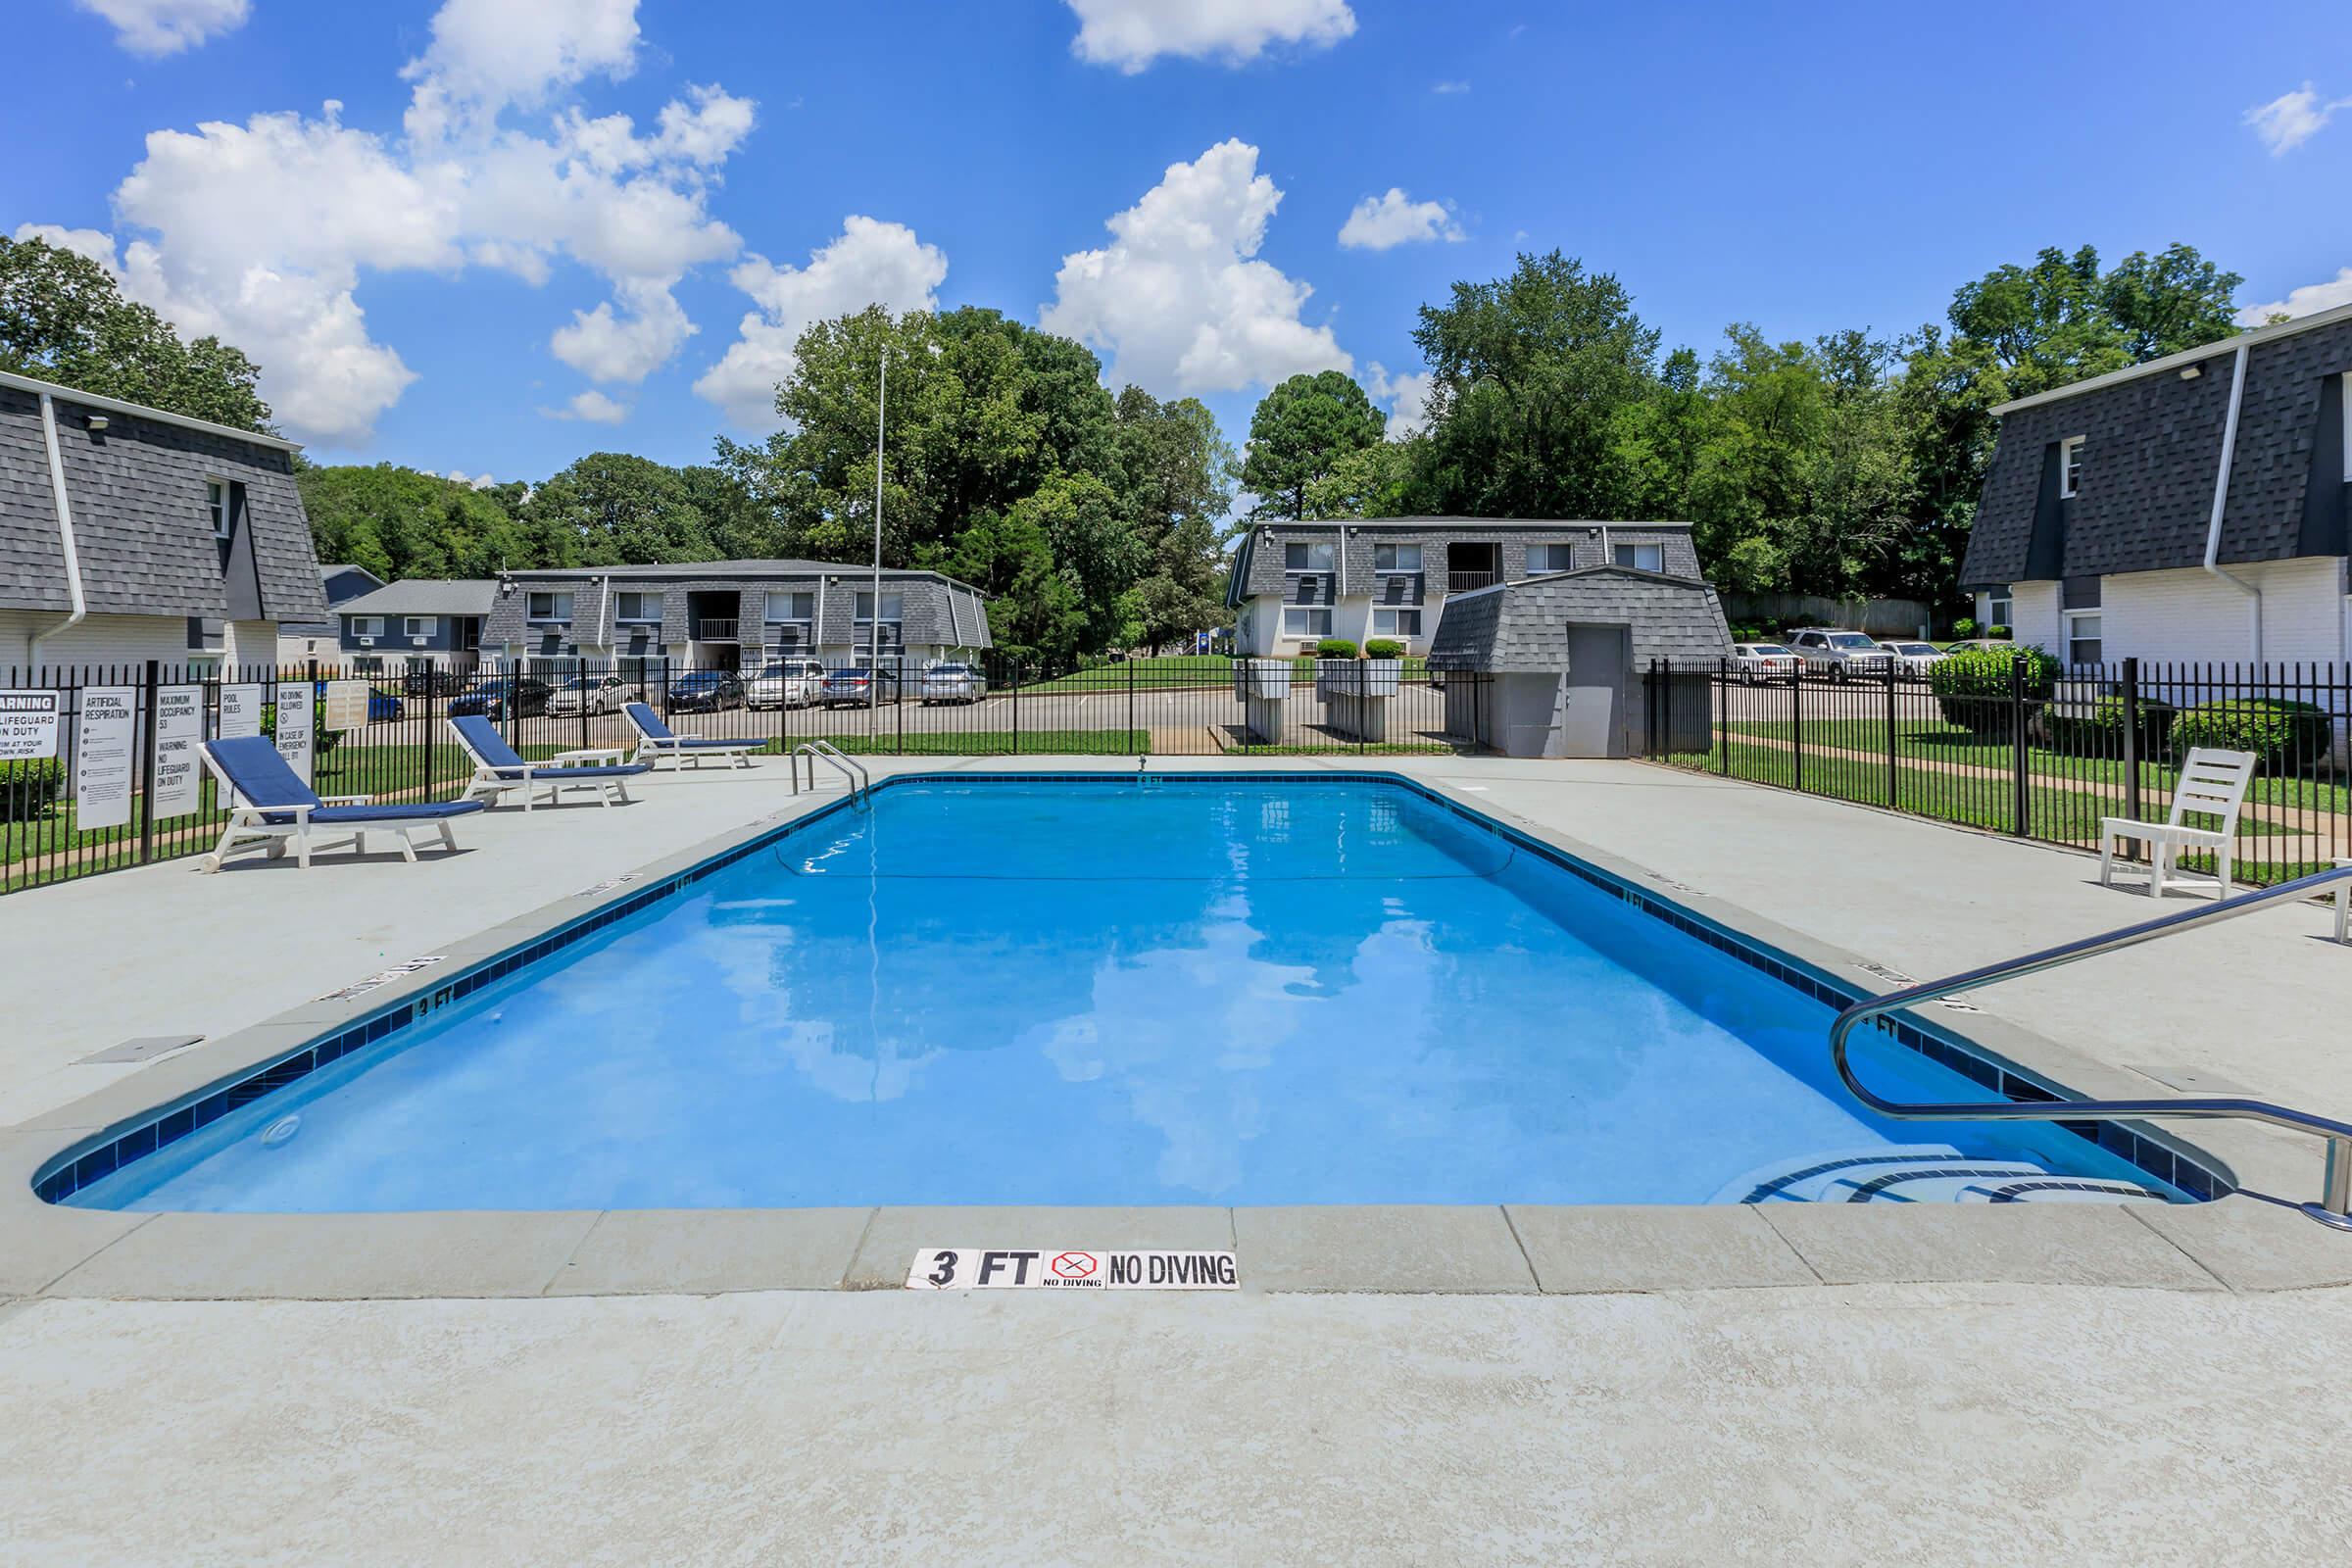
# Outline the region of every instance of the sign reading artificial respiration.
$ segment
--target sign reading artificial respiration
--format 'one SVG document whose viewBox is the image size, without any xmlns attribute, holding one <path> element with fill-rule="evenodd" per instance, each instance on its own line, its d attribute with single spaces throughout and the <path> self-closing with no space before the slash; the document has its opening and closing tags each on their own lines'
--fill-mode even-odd
<svg viewBox="0 0 2352 1568">
<path fill-rule="evenodd" d="M 1180 1250 L 931 1248 L 917 1251 L 906 1281 L 906 1289 L 930 1291 L 987 1289 L 1237 1291 L 1239 1272 L 1232 1252 Z"/>
<path fill-rule="evenodd" d="M 56 691 L 0 690 L 0 761 L 51 758 L 58 756 L 60 698 Z"/>
<path fill-rule="evenodd" d="M 133 755 L 136 731 L 136 691 L 129 687 L 89 687 L 81 691 L 74 756 L 75 827 L 82 830 L 127 826 L 131 816 Z"/>
</svg>

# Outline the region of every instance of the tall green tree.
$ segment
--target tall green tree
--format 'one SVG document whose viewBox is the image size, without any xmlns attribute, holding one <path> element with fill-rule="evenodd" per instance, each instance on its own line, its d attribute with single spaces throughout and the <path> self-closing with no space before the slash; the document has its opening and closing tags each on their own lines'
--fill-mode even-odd
<svg viewBox="0 0 2352 1568">
<path fill-rule="evenodd" d="M 500 491 L 474 489 L 466 484 L 391 464 L 322 466 L 304 464 L 297 467 L 296 478 L 320 561 L 356 563 L 389 581 L 405 577 L 479 578 L 507 569 L 566 564 L 548 558 L 547 546 L 514 513 L 521 486 Z"/>
<path fill-rule="evenodd" d="M 1142 575 L 1128 591 L 1120 642 L 1155 649 L 1223 620 L 1223 559 L 1218 540 L 1219 523 L 1231 505 L 1236 459 L 1211 413 L 1196 399 L 1161 401 L 1131 385 L 1116 400 L 1116 486 L 1142 554 Z"/>
<path fill-rule="evenodd" d="M 40 239 L 13 240 L 0 234 L 0 369 L 242 429 L 270 433 L 271 411 L 257 393 L 259 368 L 239 350 L 211 335 L 186 342 L 149 307 L 124 300 L 113 275 L 95 261 Z"/>
<path fill-rule="evenodd" d="M 546 564 L 588 565 L 686 563 L 719 558 L 710 520 L 696 502 L 693 488 L 682 471 L 630 454 L 596 453 L 583 457 L 535 488 L 521 514 L 544 552 L 561 558 Z"/>
<path fill-rule="evenodd" d="M 1269 390 L 1254 410 L 1240 480 L 1259 497 L 1257 515 L 1297 518 L 1307 516 L 1308 488 L 1329 475 L 1336 464 L 1348 455 L 1383 441 L 1387 422 L 1360 385 L 1344 371 L 1294 374 Z"/>
</svg>

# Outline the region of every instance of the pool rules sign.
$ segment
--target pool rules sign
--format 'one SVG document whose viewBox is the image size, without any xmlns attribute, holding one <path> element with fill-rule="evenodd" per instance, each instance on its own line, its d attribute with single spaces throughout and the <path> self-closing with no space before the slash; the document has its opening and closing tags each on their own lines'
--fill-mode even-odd
<svg viewBox="0 0 2352 1568">
<path fill-rule="evenodd" d="M 906 1289 L 932 1291 L 987 1289 L 1231 1291 L 1239 1288 L 1234 1253 L 1226 1251 L 1073 1249 L 987 1249 L 965 1248 L 927 1248 L 916 1253 L 906 1281 Z"/>
</svg>

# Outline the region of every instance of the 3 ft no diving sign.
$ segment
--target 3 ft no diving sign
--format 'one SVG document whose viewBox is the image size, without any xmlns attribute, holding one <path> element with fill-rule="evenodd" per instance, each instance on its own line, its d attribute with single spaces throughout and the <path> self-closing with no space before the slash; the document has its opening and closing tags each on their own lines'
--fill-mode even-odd
<svg viewBox="0 0 2352 1568">
<path fill-rule="evenodd" d="M 991 1289 L 1231 1291 L 1239 1289 L 1234 1253 L 1223 1251 L 1049 1249 L 928 1248 L 917 1252 L 906 1281 L 906 1289 L 929 1291 Z"/>
</svg>

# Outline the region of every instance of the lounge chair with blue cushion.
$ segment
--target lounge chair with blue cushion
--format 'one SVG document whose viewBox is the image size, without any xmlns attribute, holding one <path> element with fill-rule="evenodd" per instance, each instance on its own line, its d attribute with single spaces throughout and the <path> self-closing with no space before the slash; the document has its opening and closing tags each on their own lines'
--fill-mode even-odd
<svg viewBox="0 0 2352 1568">
<path fill-rule="evenodd" d="M 567 753 L 539 763 L 526 762 L 484 715 L 465 715 L 450 719 L 450 727 L 474 763 L 475 771 L 462 798 L 492 803 L 508 792 L 522 791 L 525 813 L 532 809 L 536 791 L 544 786 L 553 805 L 564 789 L 584 790 L 597 794 L 605 806 L 632 803 L 625 786 L 628 778 L 651 771 L 651 762 L 610 762 L 580 766 L 582 758 L 612 755 L 601 751 Z"/>
<path fill-rule="evenodd" d="M 691 759 L 699 768 L 706 758 L 727 760 L 735 766 L 750 767 L 752 754 L 764 748 L 763 741 L 710 739 L 674 733 L 646 702 L 638 701 L 624 704 L 623 711 L 641 737 L 633 760 L 657 762 L 663 758 L 671 759 L 674 766 Z"/>
<path fill-rule="evenodd" d="M 292 770 L 270 738 L 255 736 L 206 741 L 203 748 L 206 765 L 219 781 L 230 816 L 220 844 L 201 861 L 204 872 L 217 872 L 231 852 L 256 840 L 269 842 L 270 858 L 281 858 L 290 839 L 295 847 L 299 866 L 309 867 L 313 834 L 321 830 L 350 830 L 359 853 L 366 854 L 366 835 L 373 830 L 397 833 L 405 858 L 416 863 L 414 833 L 422 828 L 436 828 L 445 849 L 457 849 L 449 820 L 483 810 L 480 801 L 373 805 L 366 795 L 320 798 Z"/>
</svg>

